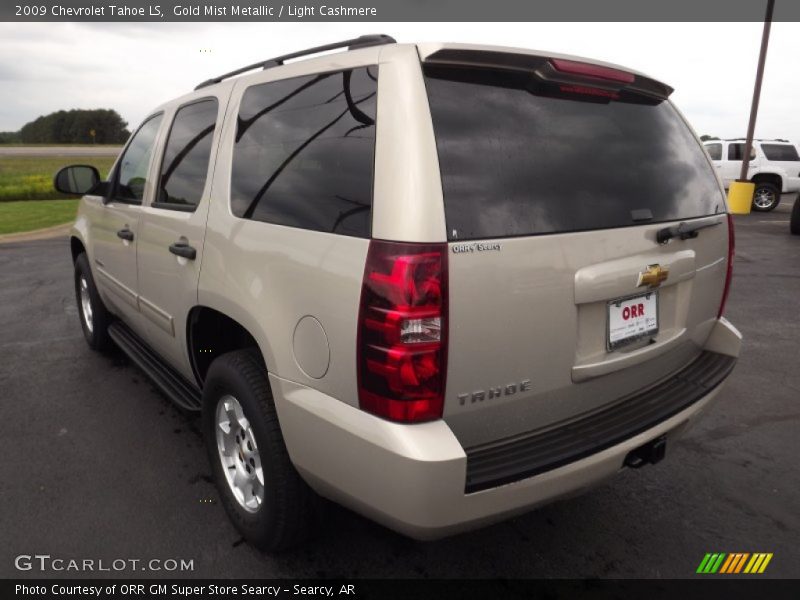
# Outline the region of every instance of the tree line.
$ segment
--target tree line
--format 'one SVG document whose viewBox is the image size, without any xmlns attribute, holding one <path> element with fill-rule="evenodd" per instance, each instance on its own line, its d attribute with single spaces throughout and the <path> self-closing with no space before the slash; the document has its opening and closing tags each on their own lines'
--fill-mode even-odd
<svg viewBox="0 0 800 600">
<path fill-rule="evenodd" d="M 123 144 L 130 135 L 127 124 L 115 110 L 107 109 L 96 109 L 90 110 L 74 109 L 67 111 L 63 110 L 42 116 L 26 124 L 17 132 L 0 132 L 0 143 L 47 144 Z"/>
</svg>

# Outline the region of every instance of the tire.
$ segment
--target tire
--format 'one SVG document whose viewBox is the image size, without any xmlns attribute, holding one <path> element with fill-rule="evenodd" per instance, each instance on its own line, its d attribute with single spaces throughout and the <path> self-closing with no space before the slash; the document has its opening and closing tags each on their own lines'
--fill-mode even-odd
<svg viewBox="0 0 800 600">
<path fill-rule="evenodd" d="M 76 299 L 81 326 L 85 338 L 89 346 L 95 351 L 108 352 L 114 348 L 114 344 L 108 334 L 108 328 L 113 320 L 111 313 L 106 308 L 99 295 L 93 279 L 86 253 L 81 253 L 75 261 L 74 280 Z"/>
<path fill-rule="evenodd" d="M 243 537 L 258 548 L 273 552 L 296 546 L 309 539 L 321 520 L 322 501 L 301 478 L 290 461 L 283 439 L 267 375 L 259 354 L 251 350 L 241 350 L 225 354 L 214 360 L 208 371 L 203 392 L 203 433 L 214 478 L 224 507 L 231 520 Z"/>
<path fill-rule="evenodd" d="M 752 207 L 754 211 L 767 212 L 774 210 L 780 204 L 781 191 L 774 184 L 763 182 L 756 182 Z"/>
<path fill-rule="evenodd" d="M 795 235 L 800 235 L 800 192 L 795 200 L 790 219 L 790 232 Z"/>
</svg>

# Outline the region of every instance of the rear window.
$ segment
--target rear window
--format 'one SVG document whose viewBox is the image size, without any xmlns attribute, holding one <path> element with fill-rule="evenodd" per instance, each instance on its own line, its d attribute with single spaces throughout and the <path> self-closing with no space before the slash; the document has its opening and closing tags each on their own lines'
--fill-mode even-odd
<svg viewBox="0 0 800 600">
<path fill-rule="evenodd" d="M 614 99 L 590 93 L 591 88 L 545 84 L 526 71 L 474 69 L 425 65 L 425 76 L 439 159 L 449 240 L 462 240 L 505 237 L 620 227 L 698 217 L 724 211 L 724 201 L 713 171 L 702 148 L 670 103 L 621 91 Z"/>
<path fill-rule="evenodd" d="M 767 158 L 772 161 L 800 161 L 800 157 L 797 150 L 794 146 L 786 144 L 767 144 L 765 143 L 761 145 L 762 150 Z"/>
<path fill-rule="evenodd" d="M 728 147 L 728 160 L 733 161 L 742 161 L 744 157 L 745 151 L 745 143 L 731 143 Z M 751 147 L 750 156 L 751 160 L 752 159 L 756 158 L 755 148 Z"/>
</svg>

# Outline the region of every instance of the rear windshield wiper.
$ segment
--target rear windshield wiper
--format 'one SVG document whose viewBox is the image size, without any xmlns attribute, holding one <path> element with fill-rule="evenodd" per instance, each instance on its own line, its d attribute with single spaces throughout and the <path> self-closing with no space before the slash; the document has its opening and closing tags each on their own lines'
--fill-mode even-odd
<svg viewBox="0 0 800 600">
<path fill-rule="evenodd" d="M 698 237 L 698 231 L 705 228 L 716 226 L 722 224 L 722 219 L 717 221 L 694 224 L 683 222 L 677 225 L 663 228 L 658 230 L 656 239 L 659 244 L 664 244 L 674 237 L 678 237 L 682 240 L 684 240 Z"/>
</svg>

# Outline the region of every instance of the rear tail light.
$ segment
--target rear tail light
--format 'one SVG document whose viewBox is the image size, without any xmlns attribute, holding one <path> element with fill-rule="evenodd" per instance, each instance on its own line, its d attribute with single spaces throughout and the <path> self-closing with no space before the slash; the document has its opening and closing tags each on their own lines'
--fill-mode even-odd
<svg viewBox="0 0 800 600">
<path fill-rule="evenodd" d="M 727 267 L 724 287 L 717 318 L 719 318 L 723 316 L 730 288 L 733 271 L 733 265 L 735 253 L 735 246 L 734 223 L 731 213 L 727 215 L 728 227 L 728 244 Z"/>
<path fill-rule="evenodd" d="M 358 329 L 358 373 L 360 406 L 363 410 L 391 420 L 403 422 L 418 422 L 442 418 L 445 386 L 447 343 L 447 244 L 412 244 L 371 240 L 363 280 Z"/>
</svg>

